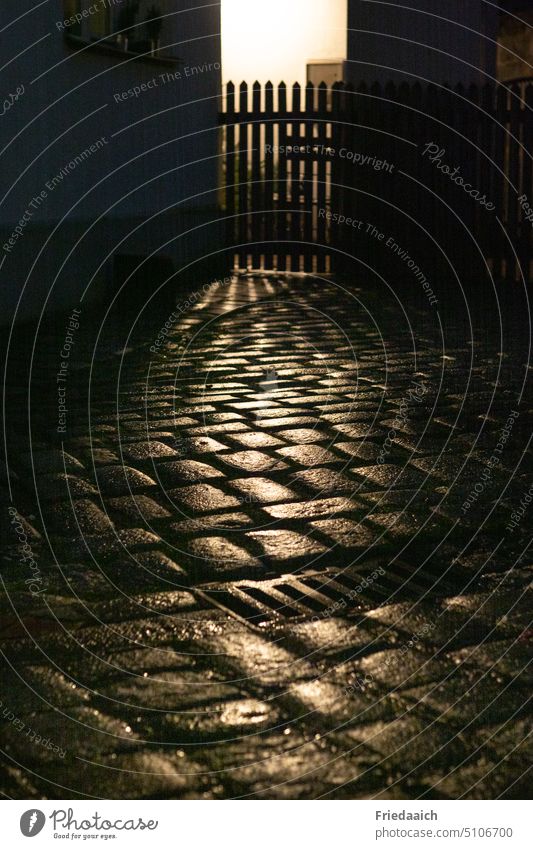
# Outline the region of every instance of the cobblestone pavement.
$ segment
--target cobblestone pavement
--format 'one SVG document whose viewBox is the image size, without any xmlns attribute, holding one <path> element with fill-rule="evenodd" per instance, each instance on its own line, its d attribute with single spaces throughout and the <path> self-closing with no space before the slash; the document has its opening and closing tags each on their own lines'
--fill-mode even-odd
<svg viewBox="0 0 533 849">
<path fill-rule="evenodd" d="M 528 505 L 531 500 L 530 401 L 524 396 L 528 350 L 510 338 L 505 350 L 459 328 L 430 308 L 418 310 L 306 277 L 264 278 L 252 275 L 203 290 L 191 308 L 157 325 L 140 341 L 125 336 L 118 352 L 102 340 L 93 361 L 83 353 L 83 316 L 69 367 L 66 433 L 57 441 L 57 343 L 51 362 L 34 360 L 34 379 L 44 390 L 31 396 L 31 452 L 25 438 L 26 385 L 13 386 L 8 430 L 9 484 L 2 489 L 3 588 L 1 642 L 5 688 L 0 712 L 4 748 L 1 791 L 10 798 L 523 798 L 527 794 L 531 637 Z"/>
</svg>

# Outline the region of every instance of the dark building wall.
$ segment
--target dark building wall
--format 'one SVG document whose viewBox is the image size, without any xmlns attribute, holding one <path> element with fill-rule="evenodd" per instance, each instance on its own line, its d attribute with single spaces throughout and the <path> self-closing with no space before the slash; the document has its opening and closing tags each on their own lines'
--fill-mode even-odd
<svg viewBox="0 0 533 849">
<path fill-rule="evenodd" d="M 498 52 L 498 68 L 497 72 L 499 80 L 506 82 L 519 79 L 533 79 L 533 0 L 514 0 L 514 2 L 503 2 L 500 24 Z"/>
<path fill-rule="evenodd" d="M 0 207 L 0 259 L 4 260 L 0 276 L 0 323 L 8 319 L 18 303 L 19 314 L 33 316 L 50 292 L 50 302 L 70 308 L 96 272 L 97 278 L 90 291 L 108 286 L 115 255 L 143 256 L 159 250 L 179 268 L 195 254 L 209 250 L 209 231 L 200 228 L 180 240 L 175 235 L 217 217 L 218 189 L 218 98 L 220 91 L 220 3 L 206 4 L 201 0 L 159 0 L 155 5 L 166 15 L 160 38 L 165 58 L 137 57 L 110 51 L 107 45 L 75 43 L 72 28 L 61 28 L 67 6 L 60 2 L 38 4 L 25 0 L 1 0 L 0 27 L 6 27 L 6 66 L 2 72 L 3 98 L 18 90 L 23 92 L 0 120 L 0 161 L 5 178 Z M 23 230 L 10 246 L 8 241 L 26 213 Z M 101 138 L 106 140 L 94 152 L 87 149 Z M 30 207 L 34 196 L 45 193 L 41 203 Z M 22 49 L 38 41 L 30 50 Z"/>
</svg>

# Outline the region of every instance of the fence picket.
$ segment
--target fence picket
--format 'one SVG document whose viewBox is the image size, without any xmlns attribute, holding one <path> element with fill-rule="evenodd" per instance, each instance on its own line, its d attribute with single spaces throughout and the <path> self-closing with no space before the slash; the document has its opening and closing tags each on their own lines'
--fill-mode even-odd
<svg viewBox="0 0 533 849">
<path fill-rule="evenodd" d="M 249 241 L 249 232 L 248 221 L 250 210 L 248 164 L 249 151 L 248 136 L 249 127 L 248 102 L 248 85 L 243 81 L 240 86 L 239 111 L 238 117 L 239 123 L 239 145 L 238 152 L 239 174 L 239 187 L 238 196 L 239 200 L 238 223 L 239 267 L 246 269 L 248 265 L 248 254 L 247 245 Z"/>
<path fill-rule="evenodd" d="M 264 239 L 264 217 L 263 186 L 261 178 L 261 121 L 264 116 L 261 109 L 261 85 L 256 81 L 253 85 L 252 94 L 251 133 L 252 137 L 251 156 L 251 204 L 252 202 L 250 221 L 251 231 L 252 253 L 256 253 L 263 249 Z"/>
<path fill-rule="evenodd" d="M 303 190 L 303 199 L 302 219 L 300 229 L 303 238 L 302 251 L 304 259 L 304 270 L 310 270 L 313 266 L 313 258 L 315 253 L 313 245 L 313 215 L 314 211 L 313 196 L 313 186 L 314 156 L 308 153 L 304 155 Z M 313 149 L 315 143 L 314 134 L 315 120 L 314 97 L 315 89 L 313 84 L 309 82 L 306 87 L 305 94 L 305 115 L 304 142 L 306 151 Z"/>
<path fill-rule="evenodd" d="M 327 150 L 330 145 L 330 129 L 331 125 L 327 118 L 331 117 L 328 111 L 328 90 L 325 83 L 321 83 L 318 88 L 318 103 L 317 107 L 318 129 L 317 143 L 319 150 L 317 161 L 316 194 L 316 226 L 315 235 L 316 243 L 319 247 L 317 254 L 317 272 L 326 272 L 325 255 L 329 228 L 326 227 L 325 211 L 327 207 L 327 197 L 326 190 L 328 157 Z M 320 210 L 324 211 L 323 215 Z"/>
<path fill-rule="evenodd" d="M 300 157 L 292 153 L 288 162 L 291 170 L 290 183 L 290 242 L 288 246 L 288 252 L 290 256 L 291 271 L 299 271 L 299 262 L 301 250 L 301 200 Z M 301 86 L 295 82 L 292 91 L 292 108 L 291 137 L 290 141 L 293 148 L 296 144 L 300 144 L 301 138 L 300 130 L 301 112 Z"/>
<path fill-rule="evenodd" d="M 287 199 L 287 157 L 285 152 L 287 144 L 287 88 L 285 83 L 280 83 L 278 91 L 279 132 L 278 172 L 277 189 L 278 198 L 276 220 L 276 235 L 278 255 L 278 270 L 287 270 L 288 234 Z"/>
<path fill-rule="evenodd" d="M 403 84 L 353 88 L 337 82 L 333 87 L 306 85 L 303 109 L 301 86 L 294 84 L 289 108 L 285 82 L 279 85 L 275 104 L 272 83 L 265 85 L 263 104 L 261 84 L 253 83 L 251 107 L 248 102 L 248 86 L 244 81 L 239 88 L 239 110 L 235 108 L 236 87 L 229 82 L 221 116 L 224 184 L 221 196 L 225 210 L 228 257 L 236 256 L 236 266 L 299 271 L 325 270 L 327 255 L 335 270 L 352 269 L 357 258 L 397 269 L 396 259 L 352 223 L 373 222 L 407 250 L 420 235 L 420 224 L 431 234 L 415 251 L 420 260 L 433 264 L 425 273 L 439 274 L 442 256 L 431 240 L 435 239 L 455 261 L 466 284 L 476 275 L 485 276 L 484 260 L 490 263 L 496 279 L 512 282 L 519 276 L 515 252 L 528 279 L 531 273 L 533 230 L 518 199 L 524 194 L 530 203 L 533 195 L 533 84 L 463 89 Z M 454 168 L 496 207 L 493 214 L 451 177 Z M 422 155 L 425 145 L 433 143 L 444 151 L 437 163 Z M 331 216 L 345 216 L 351 223 L 333 224 Z M 501 220 L 509 239 L 499 235 L 497 217 Z M 478 240 L 482 254 L 473 258 Z M 386 172 L 381 159 L 393 166 Z M 355 259 L 340 259 L 353 251 Z"/>
<path fill-rule="evenodd" d="M 236 168 L 235 157 L 235 87 L 233 83 L 229 83 L 226 90 L 226 102 L 224 136 L 224 163 L 226 222 L 226 241 L 229 249 L 230 263 L 231 270 L 235 267 L 236 222 L 235 215 Z"/>
</svg>

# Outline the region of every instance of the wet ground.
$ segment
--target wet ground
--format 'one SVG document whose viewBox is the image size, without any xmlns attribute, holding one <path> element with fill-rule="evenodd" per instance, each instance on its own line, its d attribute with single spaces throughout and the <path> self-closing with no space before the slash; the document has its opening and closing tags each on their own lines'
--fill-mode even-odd
<svg viewBox="0 0 533 849">
<path fill-rule="evenodd" d="M 14 798 L 524 798 L 528 791 L 532 635 L 530 533 L 531 437 L 527 321 L 517 316 L 522 332 L 472 330 L 460 311 L 377 296 L 309 277 L 244 277 L 203 289 L 161 317 L 140 318 L 130 336 L 102 325 L 93 360 L 82 311 L 63 383 L 59 380 L 64 331 L 42 331 L 47 357 L 34 357 L 28 422 L 25 381 L 11 380 L 7 433 L 9 482 L 2 490 L 3 587 L 1 642 L 6 686 L 0 711 L 4 756 L 0 790 Z M 68 411 L 59 419 L 57 386 L 65 387 Z"/>
</svg>

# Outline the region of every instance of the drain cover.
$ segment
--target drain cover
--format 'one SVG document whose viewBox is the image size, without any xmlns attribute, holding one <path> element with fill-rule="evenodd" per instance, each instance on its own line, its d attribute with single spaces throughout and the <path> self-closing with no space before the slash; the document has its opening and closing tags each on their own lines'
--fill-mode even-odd
<svg viewBox="0 0 533 849">
<path fill-rule="evenodd" d="M 215 606 L 251 626 L 259 626 L 269 622 L 279 622 L 298 619 L 305 620 L 314 617 L 346 616 L 366 612 L 387 603 L 393 603 L 413 597 L 443 597 L 453 592 L 449 579 L 445 581 L 427 573 L 422 574 L 409 566 L 396 562 L 385 569 L 377 566 L 360 573 L 332 571 L 307 574 L 303 576 L 286 575 L 274 580 L 254 581 L 240 581 L 233 583 L 210 585 L 194 590 L 198 598 L 210 606 Z"/>
</svg>

